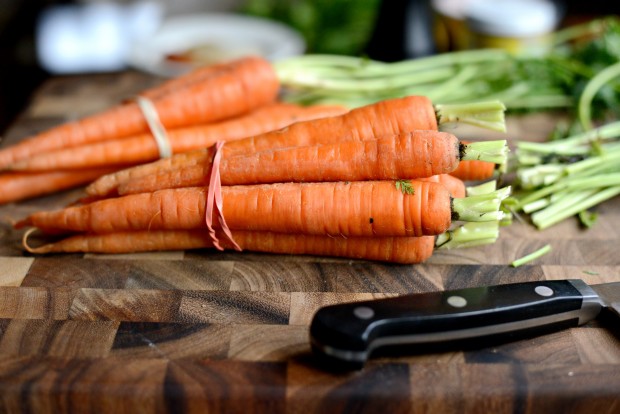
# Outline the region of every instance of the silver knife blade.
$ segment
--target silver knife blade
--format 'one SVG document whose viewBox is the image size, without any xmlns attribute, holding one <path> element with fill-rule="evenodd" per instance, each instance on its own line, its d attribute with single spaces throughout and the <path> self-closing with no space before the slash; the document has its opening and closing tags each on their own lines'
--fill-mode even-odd
<svg viewBox="0 0 620 414">
<path fill-rule="evenodd" d="M 606 307 L 620 317 L 620 282 L 612 282 L 608 283 L 600 284 L 590 286 L 601 300 L 601 304 Z"/>
</svg>

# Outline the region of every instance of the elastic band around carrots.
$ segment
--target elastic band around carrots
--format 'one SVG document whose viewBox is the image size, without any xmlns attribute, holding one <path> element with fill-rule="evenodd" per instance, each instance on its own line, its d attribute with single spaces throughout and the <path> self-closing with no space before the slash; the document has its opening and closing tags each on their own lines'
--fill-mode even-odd
<svg viewBox="0 0 620 414">
<path fill-rule="evenodd" d="M 135 100 L 142 112 L 158 147 L 160 158 L 168 158 L 172 156 L 172 149 L 166 130 L 161 122 L 161 121 L 154 104 L 151 100 L 142 96 L 137 96 Z"/>
<path fill-rule="evenodd" d="M 223 232 L 237 251 L 242 251 L 240 247 L 234 240 L 232 234 L 225 221 L 223 213 L 223 201 L 221 191 L 221 183 L 219 167 L 221 161 L 222 149 L 225 141 L 217 141 L 214 147 L 215 150 L 210 172 L 210 179 L 206 201 L 206 209 L 205 219 L 209 234 L 215 248 L 221 251 L 225 250 L 224 249 L 217 238 L 215 230 L 212 225 L 213 223 L 213 216 L 214 206 L 217 211 L 219 223 Z"/>
</svg>

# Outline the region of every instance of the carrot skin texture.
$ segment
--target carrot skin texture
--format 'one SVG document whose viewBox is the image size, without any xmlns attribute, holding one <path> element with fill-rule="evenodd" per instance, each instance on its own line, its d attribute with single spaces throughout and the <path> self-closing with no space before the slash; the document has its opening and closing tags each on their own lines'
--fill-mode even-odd
<svg viewBox="0 0 620 414">
<path fill-rule="evenodd" d="M 231 157 L 223 160 L 220 168 L 223 185 L 248 184 L 294 181 L 308 182 L 317 181 L 349 181 L 411 179 L 446 173 L 455 169 L 459 161 L 459 142 L 455 136 L 447 133 L 428 130 L 419 130 L 414 132 L 401 134 L 380 139 L 361 141 L 348 141 L 328 145 L 288 148 L 272 151 L 260 152 L 249 156 Z"/>
<path fill-rule="evenodd" d="M 393 181 L 373 181 L 369 182 L 329 183 L 289 183 L 222 187 L 223 209 L 226 221 L 231 230 L 265 231 L 322 235 L 365 236 L 410 236 L 437 235 L 447 230 L 451 222 L 451 199 L 448 190 L 439 183 L 411 181 L 415 194 L 404 194 L 397 189 Z M 34 213 L 16 225 L 16 227 L 34 226 L 47 233 L 80 232 L 104 233 L 133 230 L 165 230 L 180 229 L 185 230 L 205 228 L 205 206 L 206 190 L 202 188 L 183 188 L 132 195 L 97 201 L 56 211 Z"/>
<path fill-rule="evenodd" d="M 190 82 L 176 84 L 179 88 L 173 87 L 158 93 L 156 89 L 145 94 L 152 99 L 163 125 L 168 129 L 200 123 L 212 122 L 245 113 L 259 106 L 272 102 L 276 99 L 279 88 L 279 82 L 273 68 L 269 62 L 259 57 L 247 57 L 220 66 L 218 71 L 207 76 L 192 78 Z M 130 101 L 86 117 L 76 122 L 69 122 L 47 130 L 0 150 L 0 169 L 6 168 L 15 162 L 40 152 L 87 143 L 119 138 L 147 132 L 148 126 L 143 114 L 135 102 Z"/>
<path fill-rule="evenodd" d="M 302 254 L 328 256 L 407 264 L 421 263 L 431 257 L 434 247 L 434 236 L 412 237 L 335 237 L 263 232 L 252 232 L 234 231 L 233 238 L 244 250 L 258 252 L 282 254 Z M 154 251 L 181 250 L 213 248 L 212 242 L 204 230 L 171 230 L 167 231 L 144 231 L 79 235 L 71 236 L 56 242 L 29 249 L 31 253 L 39 254 L 88 252 L 92 253 L 115 254 Z"/>
<path fill-rule="evenodd" d="M 208 180 L 208 172 L 205 167 L 196 166 L 192 166 L 187 168 L 178 170 L 176 173 L 169 173 L 139 178 L 121 185 L 118 192 L 121 195 L 126 195 L 157 191 L 160 190 L 205 185 Z M 462 198 L 466 196 L 466 187 L 464 182 L 460 179 L 449 174 L 440 174 L 429 177 L 416 178 L 416 180 L 433 182 L 441 184 L 448 190 L 452 198 Z"/>
<path fill-rule="evenodd" d="M 246 114 L 219 122 L 172 129 L 167 132 L 172 152 L 176 154 L 210 146 L 219 141 L 230 141 L 282 128 L 294 122 L 328 116 L 333 116 L 347 111 L 345 107 L 323 105 L 307 107 L 291 104 L 278 102 L 257 109 Z M 10 169 L 19 170 L 38 171 L 60 169 L 69 169 L 102 166 L 127 165 L 143 163 L 157 160 L 160 156 L 156 141 L 150 133 L 61 149 L 36 155 L 12 165 Z"/>
<path fill-rule="evenodd" d="M 217 76 L 220 71 L 227 69 L 228 62 L 218 62 L 220 63 L 210 64 L 199 66 L 184 75 L 170 78 L 156 85 L 141 92 L 140 95 L 152 100 L 160 98 L 168 94 L 173 93 L 179 89 L 187 87 L 198 82 L 202 82 L 206 80 Z"/>
<path fill-rule="evenodd" d="M 496 164 L 490 162 L 478 160 L 464 160 L 466 161 L 461 161 L 456 169 L 449 174 L 464 181 L 479 181 L 489 179 L 494 177 L 496 169 Z"/>
<path fill-rule="evenodd" d="M 118 186 L 158 173 L 161 171 L 169 171 L 171 172 L 201 163 L 210 162 L 214 154 L 212 146 L 184 153 L 180 153 L 168 158 L 161 159 L 153 162 L 124 169 L 115 172 L 101 177 L 90 184 L 85 189 L 89 199 L 98 199 L 104 197 L 118 195 Z"/>
<path fill-rule="evenodd" d="M 391 99 L 354 109 L 341 115 L 300 122 L 281 129 L 233 141 L 226 144 L 225 149 L 226 156 L 253 154 L 269 149 L 330 144 L 337 141 L 364 141 L 416 130 L 437 130 L 437 120 L 432 103 L 428 98 L 421 96 L 409 96 L 402 98 Z M 214 154 L 209 149 L 202 149 L 174 156 L 170 158 L 104 177 L 87 188 L 87 193 L 92 196 L 103 196 L 114 193 L 120 182 L 182 166 L 186 166 L 208 163 Z"/>
<path fill-rule="evenodd" d="M 445 174 L 455 169 L 459 161 L 459 141 L 454 135 L 437 131 L 419 130 L 412 132 L 366 141 L 346 141 L 329 145 L 285 148 L 264 151 L 256 154 L 227 157 L 224 154 L 220 167 L 222 185 L 240 185 L 285 182 L 315 182 L 414 179 L 440 174 Z M 209 182 L 211 162 L 201 165 L 192 165 L 176 171 L 166 171 L 162 174 L 145 176 L 120 185 L 117 192 L 121 195 L 164 189 L 205 185 Z"/>
<path fill-rule="evenodd" d="M 419 179 L 421 181 L 427 181 L 439 183 L 443 185 L 449 192 L 452 198 L 461 198 L 466 197 L 466 187 L 464 182 L 460 179 L 449 174 L 441 174 Z"/>
<path fill-rule="evenodd" d="M 407 97 L 385 100 L 369 105 L 353 109 L 345 114 L 308 121 L 295 123 L 285 128 L 231 143 L 229 150 L 233 154 L 244 154 L 260 152 L 267 149 L 297 146 L 308 146 L 320 144 L 330 144 L 336 141 L 362 141 L 384 136 L 417 130 L 437 130 L 438 126 L 433 104 L 429 99 L 423 96 L 407 96 Z"/>
<path fill-rule="evenodd" d="M 29 198 L 46 195 L 59 191 L 64 190 L 88 183 L 113 171 L 109 168 L 62 171 L 58 171 L 35 173 L 10 172 L 0 173 L 0 204 L 18 201 Z"/>
</svg>

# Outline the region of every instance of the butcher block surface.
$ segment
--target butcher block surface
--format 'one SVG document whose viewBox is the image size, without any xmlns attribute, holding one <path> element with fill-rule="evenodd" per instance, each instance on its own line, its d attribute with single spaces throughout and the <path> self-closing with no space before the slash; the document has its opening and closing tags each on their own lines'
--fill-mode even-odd
<svg viewBox="0 0 620 414">
<path fill-rule="evenodd" d="M 12 230 L 11 223 L 32 212 L 67 205 L 84 193 L 79 189 L 0 207 L 0 413 L 24 412 L 129 413 L 145 412 L 308 413 L 345 412 L 432 413 L 620 413 L 620 321 L 602 319 L 576 328 L 509 343 L 431 353 L 384 354 L 372 358 L 362 371 L 333 373 L 317 363 L 309 348 L 308 327 L 314 312 L 322 305 L 402 294 L 525 281 L 580 278 L 590 283 L 620 281 L 620 198 L 598 206 L 599 220 L 593 229 L 583 230 L 571 219 L 542 232 L 518 221 L 502 230 L 498 243 L 484 247 L 436 252 L 424 265 L 399 265 L 334 258 L 211 251 L 206 250 L 117 255 L 68 254 L 41 257 L 28 254 L 21 248 L 22 231 Z M 7 145 L 31 133 L 115 104 L 158 80 L 129 71 L 121 74 L 55 78 L 47 82 L 35 95 L 29 107 L 7 133 L 3 145 Z M 508 139 L 542 139 L 555 122 L 548 114 L 508 119 Z M 527 266 L 512 268 L 510 262 L 549 243 L 553 251 Z"/>
</svg>

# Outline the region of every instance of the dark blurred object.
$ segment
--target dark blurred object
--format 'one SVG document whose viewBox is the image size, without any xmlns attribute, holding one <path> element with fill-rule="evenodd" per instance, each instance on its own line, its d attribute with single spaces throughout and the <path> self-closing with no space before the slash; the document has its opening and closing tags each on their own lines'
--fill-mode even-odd
<svg viewBox="0 0 620 414">
<path fill-rule="evenodd" d="M 41 0 L 3 0 L 0 4 L 0 130 L 3 133 L 27 103 L 33 90 L 47 78 L 48 74 L 38 66 L 35 52 L 34 35 L 37 18 L 42 9 L 50 4 L 61 2 Z"/>
<path fill-rule="evenodd" d="M 598 17 L 603 15 L 620 14 L 620 5 L 617 1 L 603 0 L 591 0 L 587 1 L 575 0 L 557 0 L 559 3 L 564 5 L 566 15 L 576 18 L 587 18 Z"/>
<path fill-rule="evenodd" d="M 370 58 L 383 61 L 390 62 L 429 55 L 435 52 L 432 30 L 432 21 L 429 0 L 383 0 L 379 12 L 374 31 L 365 52 Z"/>
</svg>

